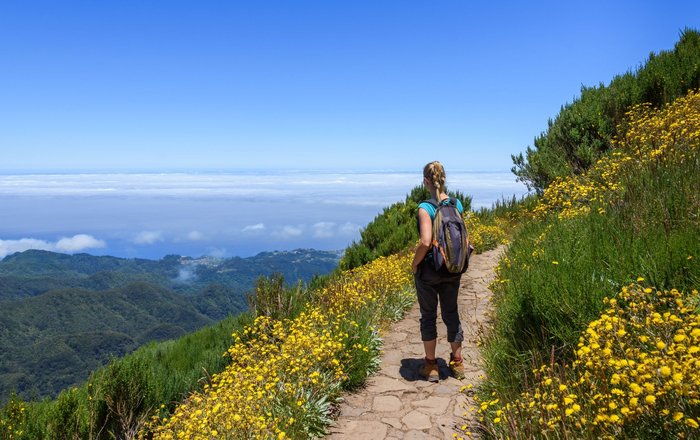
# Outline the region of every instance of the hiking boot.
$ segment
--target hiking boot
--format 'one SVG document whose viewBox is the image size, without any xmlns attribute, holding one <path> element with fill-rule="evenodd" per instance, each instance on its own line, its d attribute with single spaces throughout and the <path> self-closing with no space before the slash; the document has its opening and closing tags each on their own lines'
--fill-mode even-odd
<svg viewBox="0 0 700 440">
<path fill-rule="evenodd" d="M 463 357 L 456 361 L 453 354 L 451 354 L 450 357 L 449 367 L 453 375 L 457 379 L 463 379 L 465 376 L 465 371 L 463 363 Z"/>
<path fill-rule="evenodd" d="M 430 382 L 439 382 L 439 374 L 438 369 L 437 360 L 431 360 L 425 359 L 423 366 L 419 370 L 419 375 L 421 376 Z"/>
</svg>

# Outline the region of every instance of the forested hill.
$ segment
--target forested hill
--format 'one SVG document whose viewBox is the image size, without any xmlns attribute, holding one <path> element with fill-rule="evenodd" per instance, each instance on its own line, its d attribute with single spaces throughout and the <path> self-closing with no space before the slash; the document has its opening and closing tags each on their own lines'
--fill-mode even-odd
<svg viewBox="0 0 700 440">
<path fill-rule="evenodd" d="M 195 258 L 169 255 L 160 260 L 131 259 L 83 254 L 70 255 L 38 250 L 30 250 L 10 255 L 0 261 L 0 300 L 13 299 L 37 295 L 54 289 L 77 288 L 100 290 L 124 286 L 137 281 L 148 282 L 171 289 L 175 292 L 191 295 L 201 293 L 202 288 L 215 284 L 246 290 L 258 276 L 279 272 L 289 280 L 299 279 L 308 281 L 314 274 L 327 273 L 336 267 L 341 252 L 321 251 L 310 249 L 298 249 L 291 251 L 264 252 L 252 257 L 244 258 L 237 257 L 225 259 L 209 257 Z"/>
<path fill-rule="evenodd" d="M 147 342 L 178 337 L 215 322 L 231 314 L 235 315 L 247 308 L 246 294 L 253 290 L 257 277 L 280 273 L 290 283 L 310 280 L 315 274 L 326 274 L 336 267 L 341 253 L 307 249 L 294 251 L 266 252 L 247 258 L 218 259 L 209 257 L 194 258 L 171 255 L 159 260 L 130 259 L 82 254 L 70 255 L 34 250 L 13 254 L 0 260 L 0 402 L 4 401 L 13 389 L 25 396 L 54 396 L 62 389 L 84 381 L 90 372 L 104 363 L 112 356 L 122 356 Z"/>
</svg>

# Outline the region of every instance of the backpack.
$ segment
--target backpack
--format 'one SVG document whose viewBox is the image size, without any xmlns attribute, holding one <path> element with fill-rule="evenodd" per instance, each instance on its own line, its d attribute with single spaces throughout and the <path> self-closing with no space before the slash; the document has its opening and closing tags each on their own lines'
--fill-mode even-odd
<svg viewBox="0 0 700 440">
<path fill-rule="evenodd" d="M 432 225 L 432 257 L 434 269 L 438 272 L 453 274 L 461 274 L 467 270 L 471 253 L 474 249 L 469 242 L 468 232 L 464 220 L 457 207 L 457 201 L 450 197 L 445 205 L 444 201 L 437 204 L 430 200 L 425 201 L 436 208 L 435 216 Z"/>
</svg>

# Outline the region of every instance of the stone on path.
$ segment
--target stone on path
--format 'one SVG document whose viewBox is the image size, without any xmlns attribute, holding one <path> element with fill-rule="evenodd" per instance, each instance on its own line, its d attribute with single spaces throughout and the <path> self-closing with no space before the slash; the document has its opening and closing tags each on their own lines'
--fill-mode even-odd
<svg viewBox="0 0 700 440">
<path fill-rule="evenodd" d="M 374 398 L 373 407 L 372 409 L 376 412 L 395 412 L 400 410 L 402 405 L 401 401 L 398 397 L 394 396 L 387 396 L 381 395 Z"/>
<path fill-rule="evenodd" d="M 383 376 L 376 376 L 369 379 L 367 389 L 376 394 L 381 394 L 389 392 L 406 391 L 412 390 L 411 386 L 403 381 L 382 375 Z"/>
<path fill-rule="evenodd" d="M 387 425 L 383 423 L 374 421 L 348 421 L 343 431 L 334 434 L 334 438 L 349 440 L 374 440 L 386 438 L 387 432 Z"/>
<path fill-rule="evenodd" d="M 412 402 L 413 406 L 420 409 L 424 412 L 437 415 L 444 414 L 447 408 L 450 403 L 451 399 L 447 397 L 439 397 L 431 396 L 426 399 Z"/>
<path fill-rule="evenodd" d="M 406 415 L 401 419 L 402 421 L 408 429 L 417 430 L 429 429 L 433 426 L 429 415 L 417 410 L 414 410 Z"/>
</svg>

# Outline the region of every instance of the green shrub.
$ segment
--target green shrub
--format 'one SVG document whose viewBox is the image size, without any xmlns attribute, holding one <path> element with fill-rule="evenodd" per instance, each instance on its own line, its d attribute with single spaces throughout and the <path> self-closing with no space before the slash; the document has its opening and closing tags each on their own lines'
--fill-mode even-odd
<svg viewBox="0 0 700 440">
<path fill-rule="evenodd" d="M 651 54 L 645 64 L 632 73 L 617 76 L 606 86 L 582 87 L 580 97 L 569 104 L 564 105 L 554 120 L 550 120 L 546 131 L 534 139 L 534 148 L 528 147 L 525 154 L 513 155 L 513 173 L 530 188 L 540 192 L 557 177 L 579 174 L 586 170 L 600 157 L 611 148 L 611 139 L 619 133 L 618 125 L 622 122 L 628 109 L 635 104 L 650 103 L 656 108 L 686 94 L 690 90 L 700 87 L 700 32 L 685 28 L 672 51 L 663 51 L 658 54 Z"/>
<path fill-rule="evenodd" d="M 248 299 L 249 309 L 257 316 L 263 315 L 278 319 L 294 316 L 299 313 L 309 298 L 308 289 L 301 281 L 294 286 L 285 285 L 283 274 L 274 274 L 268 277 L 260 276 L 257 281 L 254 293 L 248 295 Z M 314 284 L 319 284 L 318 279 Z"/>
</svg>

